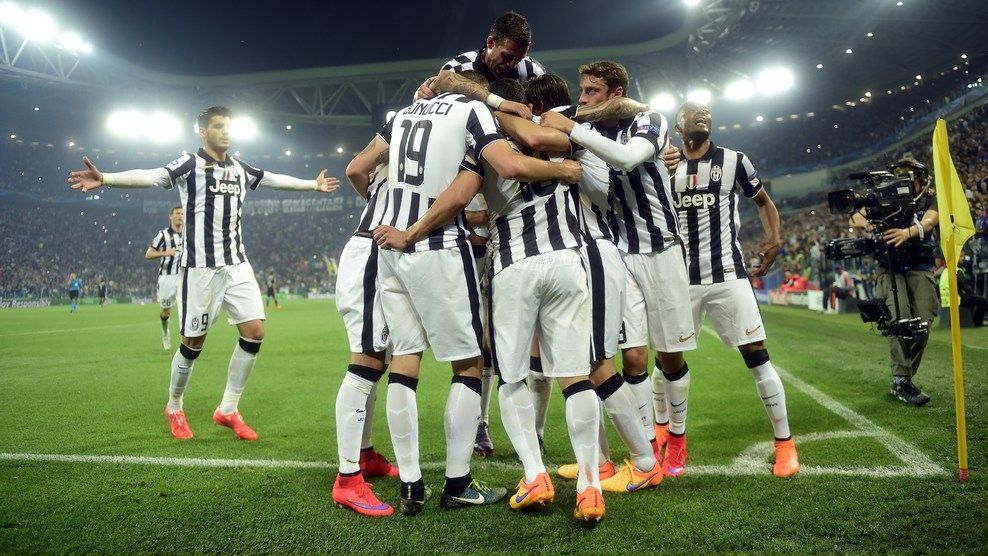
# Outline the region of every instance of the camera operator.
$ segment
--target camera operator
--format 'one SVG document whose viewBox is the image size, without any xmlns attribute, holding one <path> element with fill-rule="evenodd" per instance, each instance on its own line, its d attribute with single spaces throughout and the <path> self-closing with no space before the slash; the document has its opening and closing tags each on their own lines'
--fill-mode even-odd
<svg viewBox="0 0 988 556">
<path fill-rule="evenodd" d="M 906 156 L 893 165 L 893 172 L 899 176 L 912 174 L 917 207 L 915 212 L 906 212 L 891 218 L 895 224 L 884 232 L 883 239 L 890 246 L 896 248 L 898 256 L 890 269 L 884 256 L 875 258 L 878 268 L 875 277 L 875 297 L 883 300 L 894 314 L 895 296 L 892 290 L 893 278 L 897 286 L 899 311 L 902 319 L 919 318 L 930 324 L 938 313 L 939 298 L 933 272 L 935 268 L 934 251 L 936 244 L 932 236 L 939 223 L 935 194 L 929 171 L 912 157 Z M 890 393 L 906 403 L 917 407 L 925 405 L 931 399 L 911 382 L 918 369 L 929 336 L 924 334 L 913 338 L 889 337 L 892 378 Z M 870 232 L 873 226 L 867 219 L 867 208 L 862 208 L 850 217 L 850 226 Z"/>
</svg>

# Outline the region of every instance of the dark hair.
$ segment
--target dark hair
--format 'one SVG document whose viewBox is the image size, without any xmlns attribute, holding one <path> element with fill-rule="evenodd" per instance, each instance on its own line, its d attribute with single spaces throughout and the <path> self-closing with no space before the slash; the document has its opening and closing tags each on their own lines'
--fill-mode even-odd
<svg viewBox="0 0 988 556">
<path fill-rule="evenodd" d="M 169 212 L 169 215 L 171 215 L 177 210 L 185 208 L 181 205 L 175 205 L 177 206 L 172 207 Z"/>
<path fill-rule="evenodd" d="M 568 85 L 560 76 L 553 74 L 544 74 L 530 79 L 523 84 L 528 101 L 533 104 L 533 109 L 540 114 L 550 109 L 572 104 Z"/>
<path fill-rule="evenodd" d="M 579 75 L 589 75 L 602 80 L 607 86 L 610 91 L 618 87 L 622 87 L 626 95 L 628 90 L 629 78 L 626 68 L 621 64 L 617 62 L 604 60 L 592 62 L 581 66 L 579 69 Z"/>
<path fill-rule="evenodd" d="M 197 125 L 199 129 L 205 129 L 209 124 L 211 118 L 215 116 L 232 117 L 233 113 L 227 106 L 213 106 L 208 108 L 207 108 L 200 113 L 197 118 Z"/>
<path fill-rule="evenodd" d="M 459 73 L 460 76 L 480 85 L 487 87 L 489 82 L 486 76 L 482 73 L 478 71 L 474 70 L 468 70 Z"/>
<path fill-rule="evenodd" d="M 508 100 L 514 101 L 523 104 L 527 103 L 525 91 L 523 87 L 517 80 L 506 78 L 492 82 L 489 87 L 489 91 Z"/>
<path fill-rule="evenodd" d="M 490 29 L 490 36 L 494 38 L 495 44 L 500 44 L 507 39 L 512 40 L 515 44 L 523 49 L 527 50 L 532 42 L 531 27 L 525 18 L 519 14 L 513 11 L 509 11 L 497 18 Z"/>
</svg>

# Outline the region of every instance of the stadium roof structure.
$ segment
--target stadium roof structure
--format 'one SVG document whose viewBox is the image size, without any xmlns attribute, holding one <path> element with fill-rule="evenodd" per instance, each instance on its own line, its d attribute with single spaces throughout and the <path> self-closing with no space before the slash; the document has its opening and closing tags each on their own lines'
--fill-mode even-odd
<svg viewBox="0 0 988 556">
<path fill-rule="evenodd" d="M 787 111 L 821 110 L 856 99 L 871 91 L 892 91 L 921 82 L 924 75 L 939 74 L 988 53 L 988 41 L 983 41 L 983 23 L 988 21 L 988 3 L 976 0 L 941 0 L 933 2 L 882 0 L 704 0 L 676 30 L 648 41 L 604 47 L 532 51 L 531 55 L 575 85 L 576 67 L 593 59 L 614 59 L 626 64 L 632 76 L 631 94 L 646 101 L 661 90 L 683 99 L 690 88 L 706 87 L 719 99 L 729 81 L 750 78 L 768 65 L 784 65 L 793 69 L 797 94 L 743 103 L 749 114 L 761 105 Z M 19 39 L 0 25 L 0 89 L 21 91 L 42 83 L 47 94 L 58 95 L 61 88 L 79 95 L 108 93 L 138 98 L 152 90 L 156 96 L 171 96 L 187 104 L 207 102 L 249 107 L 256 114 L 318 125 L 370 127 L 375 106 L 407 103 L 416 87 L 449 57 L 306 69 L 212 76 L 189 76 L 150 71 L 103 52 L 94 60 Z"/>
</svg>

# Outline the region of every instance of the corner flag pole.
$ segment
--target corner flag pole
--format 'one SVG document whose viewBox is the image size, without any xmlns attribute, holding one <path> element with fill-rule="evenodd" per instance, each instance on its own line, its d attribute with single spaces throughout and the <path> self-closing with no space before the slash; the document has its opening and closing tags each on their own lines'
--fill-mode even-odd
<svg viewBox="0 0 988 556">
<path fill-rule="evenodd" d="M 942 215 L 940 221 L 940 239 L 947 265 L 949 292 L 949 306 L 952 350 L 959 481 L 965 484 L 968 480 L 968 459 L 965 403 L 959 310 L 959 297 L 957 291 L 957 269 L 959 257 L 965 242 L 975 233 L 969 206 L 949 152 L 949 146 L 945 121 L 940 117 L 936 123 L 933 139 L 933 152 L 938 211 Z"/>
</svg>

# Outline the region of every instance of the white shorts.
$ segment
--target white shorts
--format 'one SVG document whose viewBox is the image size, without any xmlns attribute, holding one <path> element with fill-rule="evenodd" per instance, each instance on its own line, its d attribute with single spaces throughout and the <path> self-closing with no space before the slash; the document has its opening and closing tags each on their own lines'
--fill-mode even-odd
<svg viewBox="0 0 988 556">
<path fill-rule="evenodd" d="M 219 267 L 203 268 L 183 268 L 180 272 L 180 294 L 181 334 L 187 337 L 199 337 L 205 335 L 218 316 L 221 308 L 226 311 L 229 324 L 234 325 L 254 320 L 261 320 L 265 319 L 262 297 L 249 261 L 238 264 Z"/>
<path fill-rule="evenodd" d="M 632 292 L 636 286 L 644 302 L 645 321 L 651 348 L 662 353 L 679 352 L 696 349 L 696 331 L 693 320 L 686 266 L 682 249 L 676 244 L 661 252 L 645 254 L 624 254 L 623 259 L 629 271 L 628 291 Z"/>
<path fill-rule="evenodd" d="M 437 361 L 457 361 L 480 356 L 482 341 L 479 288 L 472 253 L 467 245 L 457 248 L 409 253 L 386 250 L 379 250 L 379 284 L 383 312 L 390 331 L 390 339 L 394 356 L 421 352 L 431 346 Z"/>
<path fill-rule="evenodd" d="M 629 269 L 625 265 L 624 270 L 626 279 L 622 323 L 619 336 L 619 349 L 627 349 L 648 346 L 648 328 L 646 322 L 646 309 L 644 296 L 638 284 L 633 278 Z"/>
<path fill-rule="evenodd" d="M 735 347 L 765 340 L 766 336 L 759 308 L 749 281 L 745 279 L 736 279 L 709 285 L 690 285 L 690 292 L 695 329 L 698 337 L 706 315 L 709 316 L 714 329 L 724 344 L 730 347 Z"/>
<path fill-rule="evenodd" d="M 571 377 L 588 375 L 590 370 L 590 300 L 586 276 L 579 253 L 576 249 L 565 249 L 522 259 L 497 273 L 492 279 L 490 296 L 491 352 L 496 372 L 506 383 L 515 383 L 525 379 L 529 372 L 531 346 L 536 332 L 539 338 L 544 375 L 548 377 Z"/>
<path fill-rule="evenodd" d="M 581 250 L 583 264 L 587 274 L 591 305 L 591 364 L 614 357 L 617 353 L 622 325 L 625 297 L 627 271 L 617 247 L 609 242 L 588 242 Z"/>
<path fill-rule="evenodd" d="M 178 288 L 179 274 L 173 275 L 159 275 L 158 279 L 157 294 L 157 300 L 162 308 L 170 308 L 176 299 Z"/>
<path fill-rule="evenodd" d="M 336 306 L 345 324 L 351 353 L 375 354 L 386 350 L 388 346 L 388 331 L 383 314 L 378 286 L 378 247 L 372 238 L 352 236 L 346 244 L 339 258 L 336 287 Z"/>
</svg>

